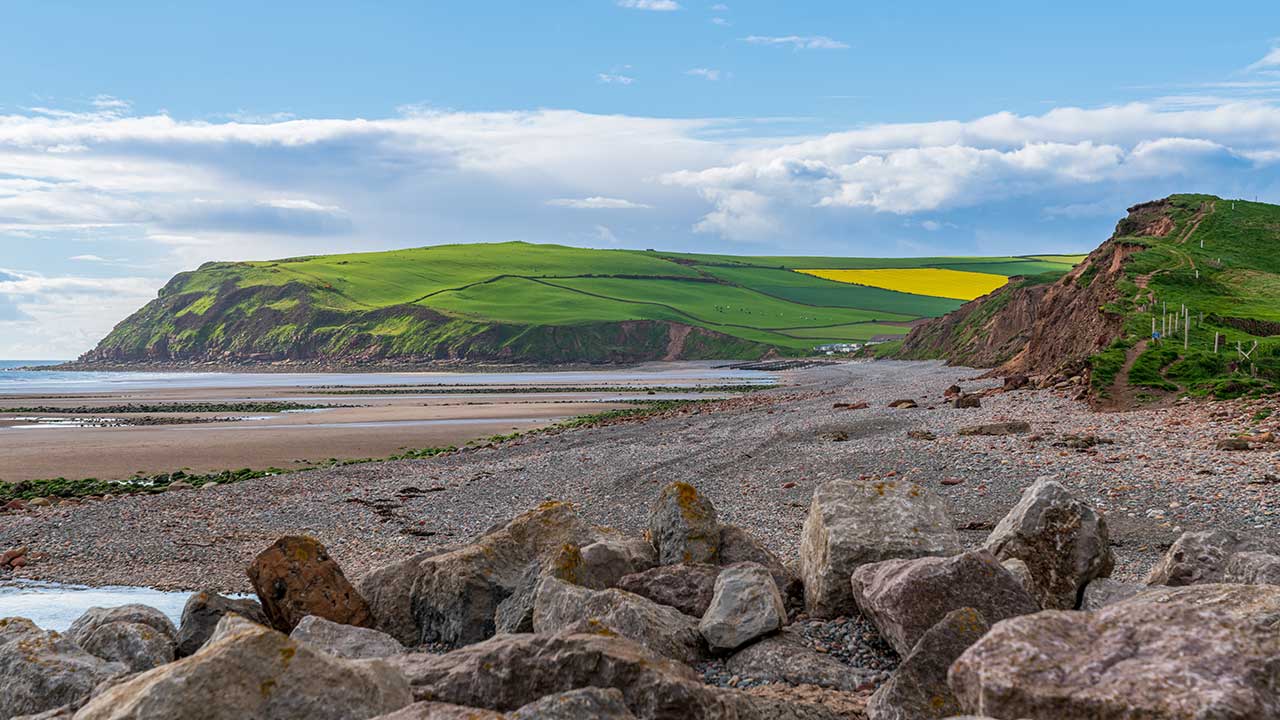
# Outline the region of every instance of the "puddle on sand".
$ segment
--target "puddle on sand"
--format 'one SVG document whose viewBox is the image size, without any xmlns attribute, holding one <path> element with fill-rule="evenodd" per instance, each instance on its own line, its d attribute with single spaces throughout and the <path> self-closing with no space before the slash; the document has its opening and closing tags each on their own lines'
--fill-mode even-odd
<svg viewBox="0 0 1280 720">
<path fill-rule="evenodd" d="M 43 629 L 65 632 L 74 620 L 91 607 L 113 607 L 134 603 L 144 604 L 160 610 L 178 626 L 185 603 L 193 592 L 167 592 L 144 587 L 112 586 L 93 588 L 82 586 L 34 581 L 0 581 L 0 618 L 13 617 L 26 617 Z"/>
</svg>

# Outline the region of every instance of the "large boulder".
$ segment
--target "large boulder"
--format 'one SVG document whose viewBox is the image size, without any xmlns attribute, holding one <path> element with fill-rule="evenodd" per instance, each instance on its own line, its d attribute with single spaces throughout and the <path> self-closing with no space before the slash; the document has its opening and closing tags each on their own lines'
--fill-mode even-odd
<svg viewBox="0 0 1280 720">
<path fill-rule="evenodd" d="M 699 623 L 698 629 L 712 652 L 722 653 L 734 650 L 756 638 L 778 631 L 786 621 L 786 613 L 781 595 L 768 569 L 756 563 L 746 562 L 730 566 L 722 570 L 716 580 L 713 601 Z"/>
<path fill-rule="evenodd" d="M 554 633 L 574 627 L 586 620 L 638 643 L 666 657 L 685 662 L 694 662 L 702 656 L 702 641 L 694 620 L 675 609 L 619 589 L 593 590 L 548 577 L 539 582 L 535 598 L 534 631 L 540 633 Z"/>
<path fill-rule="evenodd" d="M 580 547 L 595 541 L 598 536 L 568 503 L 547 502 L 477 539 L 475 543 L 445 553 L 427 557 L 395 569 L 392 590 L 382 595 L 376 605 L 380 619 L 378 627 L 406 644 L 441 643 L 457 646 L 480 641 L 495 634 L 497 607 L 515 590 L 531 564 L 543 562 L 569 545 Z M 404 633 L 407 624 L 393 616 L 407 604 L 413 621 L 413 633 Z M 406 597 L 399 593 L 410 575 L 412 579 L 410 594 Z M 383 576 L 376 573 L 361 584 L 365 587 Z"/>
<path fill-rule="evenodd" d="M 690 616 L 701 618 L 706 612 L 714 595 L 715 583 L 721 569 L 716 566 L 705 564 L 676 564 L 672 565 L 661 565 L 643 572 L 624 576 L 617 584 L 618 588 L 647 598 L 661 604 L 671 606 Z"/>
<path fill-rule="evenodd" d="M 636 720 L 626 705 L 624 697 L 620 691 L 614 688 L 603 689 L 591 687 L 550 695 L 520 708 L 508 714 L 509 720 L 583 720 L 589 718 L 593 720 Z"/>
<path fill-rule="evenodd" d="M 768 683 L 784 683 L 792 685 L 809 685 L 848 692 L 855 692 L 863 689 L 874 679 L 875 673 L 850 666 L 812 648 L 794 631 L 786 629 L 779 633 L 748 645 L 730 656 L 725 663 L 726 669 L 732 674 Z"/>
<path fill-rule="evenodd" d="M 657 565 L 657 556 L 653 545 L 642 538 L 629 538 L 620 536 L 608 535 L 579 549 L 580 563 L 571 577 L 562 578 L 579 585 L 594 589 L 603 589 L 616 586 L 620 579 L 625 576 L 649 570 Z"/>
<path fill-rule="evenodd" d="M 849 578 L 860 565 L 892 559 L 953 555 L 961 550 L 960 538 L 949 520 L 943 501 L 922 486 L 904 481 L 835 480 L 822 484 L 815 490 L 809 514 L 803 526 L 800 550 L 800 563 L 807 609 L 814 617 L 834 617 L 855 611 Z"/>
<path fill-rule="evenodd" d="M 372 720 L 508 720 L 508 714 L 476 708 L 439 702 L 423 701 L 411 705 L 391 713 L 379 716 Z"/>
<path fill-rule="evenodd" d="M 1226 577 L 1234 556 L 1240 553 L 1264 553 L 1268 548 L 1257 541 L 1242 537 L 1231 530 L 1210 530 L 1212 531 L 1185 532 L 1175 541 L 1148 574 L 1146 582 L 1151 585 L 1182 586 L 1205 583 L 1243 582 L 1237 579 Z M 1246 567 L 1251 563 L 1247 559 L 1235 562 L 1232 575 L 1239 576 L 1248 574 Z"/>
<path fill-rule="evenodd" d="M 357 584 L 357 590 L 367 602 L 374 617 L 374 628 L 390 635 L 402 643 L 411 646 L 419 644 L 421 635 L 413 610 L 413 587 L 422 572 L 422 567 L 431 559 L 457 549 L 452 548 L 444 551 L 436 550 L 422 552 L 377 568 L 363 576 Z"/>
<path fill-rule="evenodd" d="M 228 598 L 210 590 L 193 593 L 184 606 L 177 634 L 177 657 L 185 657 L 193 654 L 203 646 L 224 616 L 231 612 L 259 624 L 267 625 L 268 621 L 260 603 L 251 599 L 236 599 Z"/>
<path fill-rule="evenodd" d="M 367 603 L 346 578 L 342 570 L 319 541 L 307 536 L 285 536 L 258 555 L 248 569 L 248 576 L 272 626 L 285 633 L 290 633 L 305 616 L 314 615 L 344 624 L 369 627 L 375 623 Z"/>
<path fill-rule="evenodd" d="M 659 564 L 692 563 L 712 563 L 717 562 L 720 538 L 720 528 L 713 503 L 686 482 L 674 482 L 664 487 L 651 510 L 648 524 L 651 540 L 657 551 Z"/>
<path fill-rule="evenodd" d="M 861 612 L 875 624 L 884 638 L 903 656 L 907 655 L 928 630 L 953 611 L 965 607 L 974 608 L 991 622 L 1037 612 L 1040 608 L 1016 579 L 986 550 L 974 550 L 946 558 L 931 557 L 908 560 L 892 560 L 861 566 L 854 572 L 851 583 L 855 600 Z"/>
<path fill-rule="evenodd" d="M 373 629 L 335 623 L 316 616 L 307 616 L 298 625 L 290 635 L 291 639 L 314 649 L 336 657 L 350 659 L 365 659 L 386 657 L 406 652 L 406 648 L 391 636 Z"/>
<path fill-rule="evenodd" d="M 719 550 L 719 564 L 726 566 L 742 562 L 754 562 L 766 567 L 771 573 L 788 608 L 802 606 L 804 589 L 799 577 L 788 568 L 781 558 L 767 547 L 760 540 L 744 529 L 731 525 L 725 525 L 721 527 Z"/>
<path fill-rule="evenodd" d="M 880 686 L 872 696 L 867 707 L 868 720 L 932 720 L 962 711 L 948 684 L 948 671 L 953 662 L 966 650 L 990 630 L 990 626 L 980 612 L 972 608 L 962 608 L 952 611 L 923 635 L 886 683 Z"/>
<path fill-rule="evenodd" d="M 1137 583 L 1117 581 L 1107 578 L 1099 578 L 1090 582 L 1084 589 L 1080 609 L 1086 611 L 1094 611 L 1127 599 L 1147 588 L 1143 585 Z"/>
<path fill-rule="evenodd" d="M 304 717 L 310 720 L 363 720 L 404 707 L 413 701 L 407 681 L 397 670 L 380 660 L 346 661 L 308 648 L 267 627 L 231 615 L 224 618 L 206 646 L 188 658 L 152 670 L 112 687 L 93 699 L 76 714 L 77 720 L 183 720 L 197 716 L 205 720 L 241 720 L 245 718 L 281 720 Z"/>
<path fill-rule="evenodd" d="M 170 619 L 158 609 L 143 604 L 128 604 L 120 606 L 107 608 L 99 607 L 91 607 L 73 622 L 68 629 L 67 636 L 73 641 L 82 646 L 94 632 L 104 625 L 121 622 L 144 624 L 173 641 L 177 638 L 177 630 Z"/>
<path fill-rule="evenodd" d="M 950 684 L 965 711 L 1005 718 L 1113 718 L 1117 720 L 1184 720 L 1188 719 L 1241 720 L 1280 717 L 1280 678 L 1277 663 L 1280 651 L 1280 586 L 1204 584 L 1187 587 L 1153 589 L 1095 612 L 1046 611 L 1001 622 L 956 660 L 950 671 Z"/>
<path fill-rule="evenodd" d="M 81 643 L 82 649 L 105 660 L 122 663 L 132 672 L 145 671 L 173 661 L 175 657 L 176 644 L 172 636 L 157 631 L 150 625 L 132 622 L 114 622 L 101 625 Z"/>
<path fill-rule="evenodd" d="M 1026 564 L 1035 590 L 1034 595 L 1041 607 L 1048 609 L 1073 609 L 1078 607 L 1083 589 L 1092 579 L 1109 576 L 1114 566 L 1105 519 L 1089 505 L 1052 479 L 1041 478 L 1025 490 L 1018 503 L 995 527 L 986 542 L 986 547 L 1000 560 L 1016 558 Z M 993 623 L 999 618 L 988 617 Z"/>
<path fill-rule="evenodd" d="M 1269 553 L 1256 551 L 1235 552 L 1228 560 L 1224 580 L 1229 583 L 1250 584 L 1263 584 L 1280 585 L 1280 556 Z"/>
<path fill-rule="evenodd" d="M 628 639 L 611 634 L 565 632 L 556 634 L 506 634 L 441 655 L 410 654 L 388 659 L 408 677 L 417 699 L 509 712 L 549 695 L 590 687 L 619 690 L 628 709 L 640 720 L 829 720 L 836 716 L 812 704 L 786 707 L 776 702 L 706 686 L 687 665 L 663 657 Z"/>
<path fill-rule="evenodd" d="M 129 671 L 124 664 L 104 660 L 86 652 L 69 638 L 56 632 L 42 630 L 25 618 L 0 618 L 0 718 L 40 713 L 84 701 L 99 683 L 125 674 Z"/>
</svg>

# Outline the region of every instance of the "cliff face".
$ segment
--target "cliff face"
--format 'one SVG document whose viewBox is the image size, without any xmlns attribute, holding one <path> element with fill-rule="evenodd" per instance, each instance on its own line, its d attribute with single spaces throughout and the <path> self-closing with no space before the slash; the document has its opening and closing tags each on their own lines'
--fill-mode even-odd
<svg viewBox="0 0 1280 720">
<path fill-rule="evenodd" d="M 1056 281 L 1045 282 L 1032 278 L 1012 278 L 1009 284 L 942 317 L 925 322 L 913 329 L 904 341 L 900 356 L 915 359 L 946 359 L 949 363 L 996 369 L 997 373 L 1051 373 L 1067 365 L 1077 364 L 1110 345 L 1123 332 L 1124 316 L 1107 308 L 1120 297 L 1119 282 L 1125 278 L 1125 263 L 1143 247 L 1122 241 L 1124 237 L 1162 237 L 1174 229 L 1164 201 L 1134 206 L 1119 224 L 1113 236 L 1087 256 L 1085 260 Z"/>
<path fill-rule="evenodd" d="M 706 359 L 729 357 L 757 358 L 773 348 L 683 323 L 651 320 L 590 323 L 570 326 L 526 325 L 479 321 L 447 315 L 420 305 L 405 304 L 367 310 L 342 310 L 317 304 L 312 290 L 298 283 L 248 287 L 223 286 L 216 292 L 182 292 L 191 274 L 175 277 L 159 297 L 119 324 L 96 348 L 80 358 L 80 363 L 110 365 L 149 363 L 261 363 L 288 360 L 354 365 L 377 362 L 416 363 L 453 360 L 543 364 L 639 362 L 653 360 Z"/>
</svg>

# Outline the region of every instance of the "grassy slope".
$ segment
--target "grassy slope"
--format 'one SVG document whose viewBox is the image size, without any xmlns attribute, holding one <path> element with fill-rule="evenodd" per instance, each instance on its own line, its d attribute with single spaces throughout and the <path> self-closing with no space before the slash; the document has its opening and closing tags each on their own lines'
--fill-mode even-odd
<svg viewBox="0 0 1280 720">
<path fill-rule="evenodd" d="M 766 258 L 677 254 L 506 243 L 487 245 L 448 245 L 389 252 L 294 258 L 267 262 L 213 263 L 175 278 L 156 301 L 116 328 L 100 347 L 99 359 L 184 358 L 255 355 L 305 357 L 488 357 L 551 361 L 618 359 L 638 345 L 659 356 L 667 341 L 665 324 L 620 330 L 617 324 L 632 321 L 676 322 L 715 331 L 691 337 L 686 357 L 753 357 L 773 348 L 788 354 L 802 354 L 818 343 L 903 334 L 906 322 L 955 309 L 957 301 L 844 284 L 792 272 L 783 267 L 951 267 L 1009 274 L 1069 268 L 1069 260 L 1014 258 L 920 258 L 907 260 L 828 258 Z"/>
<path fill-rule="evenodd" d="M 1136 360 L 1129 374 L 1129 384 L 1152 390 L 1206 392 L 1229 396 L 1254 387 L 1280 384 L 1280 206 L 1222 199 L 1205 195 L 1176 195 L 1168 199 L 1175 229 L 1162 237 L 1118 237 L 1116 241 L 1143 246 L 1143 250 L 1130 259 L 1120 290 L 1121 299 L 1110 310 L 1124 315 L 1124 334 L 1111 350 L 1095 358 L 1095 365 L 1110 366 L 1141 339 L 1150 337 L 1153 316 L 1158 324 L 1161 304 L 1174 310 L 1185 304 L 1191 309 L 1191 332 L 1184 338 L 1181 332 L 1159 344 L 1152 343 Z M 1257 341 L 1260 345 L 1249 361 L 1239 357 L 1235 349 L 1237 341 L 1247 350 Z M 1222 351 L 1213 354 L 1214 332 L 1221 336 Z M 1137 284 L 1145 278 L 1147 293 Z"/>
</svg>

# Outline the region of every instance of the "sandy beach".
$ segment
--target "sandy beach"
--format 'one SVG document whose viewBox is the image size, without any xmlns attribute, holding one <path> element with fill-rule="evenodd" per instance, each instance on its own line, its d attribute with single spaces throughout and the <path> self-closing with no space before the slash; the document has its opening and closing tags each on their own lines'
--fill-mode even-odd
<svg viewBox="0 0 1280 720">
<path fill-rule="evenodd" d="M 474 440 L 544 427 L 568 418 L 632 406 L 630 401 L 727 396 L 721 392 L 701 393 L 696 386 L 716 384 L 718 374 L 704 364 L 682 363 L 645 372 L 533 373 L 443 377 L 406 374 L 378 376 L 297 376 L 291 384 L 271 384 L 276 375 L 234 375 L 217 384 L 205 374 L 141 379 L 131 383 L 108 380 L 105 391 L 82 391 L 77 383 L 40 385 L 43 392 L 0 394 L 0 481 L 12 482 L 60 477 L 114 479 L 176 471 L 203 473 L 242 468 L 302 469 L 337 460 L 390 457 L 408 450 L 462 445 Z M 282 403 L 291 409 L 267 412 L 234 410 L 257 403 Z M 204 403 L 233 410 L 190 411 Z M 102 411 L 120 408 L 151 408 L 145 412 Z M 172 412 L 154 411 L 166 407 L 188 408 Z"/>
</svg>

